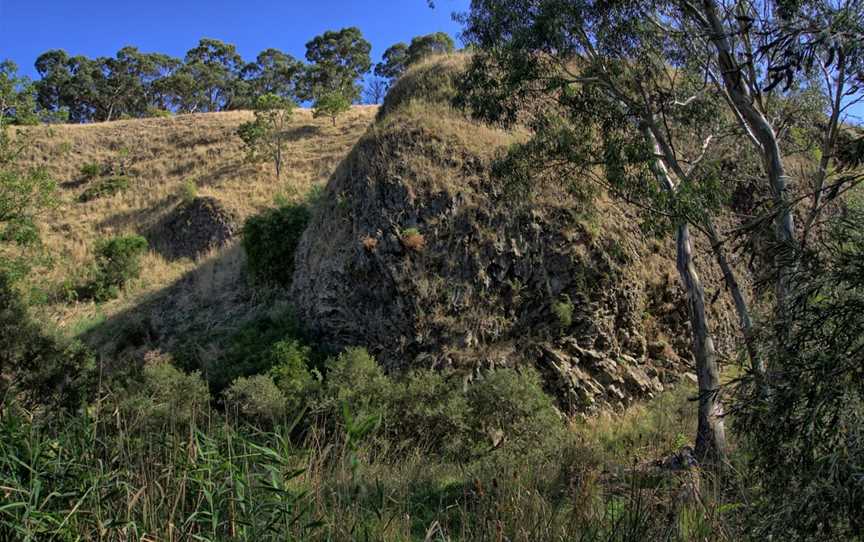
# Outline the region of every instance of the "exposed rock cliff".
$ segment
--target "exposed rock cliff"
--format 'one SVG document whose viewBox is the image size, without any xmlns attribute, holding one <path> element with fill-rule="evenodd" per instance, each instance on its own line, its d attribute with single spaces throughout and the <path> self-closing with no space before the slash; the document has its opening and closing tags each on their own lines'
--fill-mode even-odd
<svg viewBox="0 0 864 542">
<path fill-rule="evenodd" d="M 639 235 L 636 217 L 602 200 L 587 205 L 563 190 L 550 187 L 529 204 L 514 201 L 491 171 L 492 160 L 519 136 L 471 122 L 440 101 L 447 89 L 430 89 L 429 80 L 419 85 L 409 72 L 392 92 L 400 102 L 385 104 L 384 112 L 333 176 L 297 251 L 292 293 L 300 318 L 330 346 L 365 345 L 391 371 L 418 366 L 453 367 L 472 374 L 489 366 L 535 364 L 565 409 L 574 412 L 619 405 L 659 392 L 686 371 L 687 335 L 683 300 L 674 275 L 674 265 L 660 245 Z M 454 62 L 445 60 L 440 81 L 449 86 Z M 428 77 L 429 65 L 413 72 Z M 406 100 L 412 87 L 421 91 Z"/>
</svg>

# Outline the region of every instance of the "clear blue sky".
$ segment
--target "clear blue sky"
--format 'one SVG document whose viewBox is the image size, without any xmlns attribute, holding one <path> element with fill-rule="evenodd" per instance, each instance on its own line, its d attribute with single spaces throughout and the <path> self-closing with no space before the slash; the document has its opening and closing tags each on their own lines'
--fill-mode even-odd
<svg viewBox="0 0 864 542">
<path fill-rule="evenodd" d="M 181 57 L 204 36 L 234 43 L 245 60 L 252 60 L 263 49 L 274 47 L 301 59 L 305 56 L 305 43 L 321 32 L 351 26 L 358 26 L 373 46 L 372 57 L 377 61 L 386 48 L 399 41 L 408 41 L 416 35 L 445 31 L 456 37 L 460 28 L 451 18 L 451 12 L 467 10 L 469 0 L 436 0 L 436 9 L 430 9 L 425 0 L 81 0 L 0 0 L 0 59 L 11 59 L 18 65 L 22 74 L 36 77 L 33 63 L 40 54 L 51 49 L 63 49 L 72 55 L 111 56 L 124 45 L 133 45 L 146 52 L 159 52 Z"/>
</svg>

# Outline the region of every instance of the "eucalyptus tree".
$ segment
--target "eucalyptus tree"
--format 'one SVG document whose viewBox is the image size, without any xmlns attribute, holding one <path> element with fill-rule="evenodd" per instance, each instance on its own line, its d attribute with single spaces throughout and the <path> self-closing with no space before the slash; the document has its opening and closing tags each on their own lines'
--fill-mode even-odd
<svg viewBox="0 0 864 542">
<path fill-rule="evenodd" d="M 840 194 L 862 180 L 860 175 L 836 174 L 836 156 L 839 138 L 847 113 L 864 99 L 864 5 L 861 0 L 816 0 L 759 2 L 748 0 L 727 3 L 717 0 L 670 0 L 652 19 L 663 31 L 676 34 L 686 40 L 692 61 L 698 64 L 713 89 L 721 93 L 728 110 L 736 120 L 751 148 L 751 153 L 762 164 L 763 180 L 771 195 L 772 207 L 767 215 L 773 223 L 773 264 L 771 269 L 775 286 L 775 340 L 784 344 L 793 324 L 786 303 L 793 275 L 803 248 L 826 206 Z M 794 151 L 783 140 L 783 129 L 776 116 L 776 104 L 789 96 L 787 92 L 802 88 L 814 93 L 823 103 L 823 118 L 811 128 L 817 141 L 817 168 L 798 172 L 797 179 L 790 173 L 790 159 Z M 796 210 L 803 215 L 803 228 L 796 227 Z"/>
<path fill-rule="evenodd" d="M 393 45 L 384 52 L 382 61 L 375 66 L 375 75 L 392 81 L 401 76 L 408 67 L 434 55 L 452 53 L 455 49 L 455 44 L 453 40 L 447 33 L 441 32 L 414 37 L 409 45 L 402 42 Z"/>
<path fill-rule="evenodd" d="M 32 110 L 26 111 L 31 105 L 27 102 L 19 101 L 14 105 L 14 115 L 9 115 L 8 108 L 0 117 L 0 274 L 20 275 L 28 270 L 27 259 L 21 257 L 21 249 L 37 245 L 39 241 L 39 229 L 36 222 L 39 214 L 56 203 L 56 185 L 44 168 L 24 167 L 21 159 L 30 144 L 30 139 L 25 131 L 19 130 L 13 135 L 11 126 L 19 115 L 25 118 L 31 118 Z M 4 99 L 2 95 L 7 88 L 0 76 L 0 102 Z"/>
<path fill-rule="evenodd" d="M 336 31 L 328 31 L 310 40 L 306 45 L 306 58 L 309 64 L 304 75 L 300 98 L 306 100 L 317 100 L 324 96 L 340 95 L 350 103 L 358 99 L 362 90 L 361 79 L 370 69 L 372 64 L 370 56 L 371 44 L 363 38 L 361 31 L 354 26 Z"/>
<path fill-rule="evenodd" d="M 17 64 L 9 60 L 2 60 L 0 64 L 0 123 L 25 124 L 34 124 L 39 121 L 36 112 L 35 90 L 32 83 L 28 78 L 19 76 Z"/>
<path fill-rule="evenodd" d="M 392 81 L 403 74 L 407 66 L 408 54 L 408 45 L 402 41 L 389 47 L 382 56 L 382 61 L 375 65 L 374 72 L 377 77 L 388 79 Z"/>
<path fill-rule="evenodd" d="M 234 45 L 210 38 L 204 38 L 199 41 L 198 45 L 187 52 L 184 59 L 184 64 L 161 84 L 162 91 L 173 95 L 174 106 L 185 112 L 206 112 L 221 111 L 232 108 L 233 104 L 239 93 L 240 76 L 245 65 Z"/>
<path fill-rule="evenodd" d="M 291 120 L 295 105 L 293 101 L 280 95 L 270 93 L 258 97 L 254 105 L 255 121 L 244 123 L 238 128 L 238 134 L 246 146 L 248 157 L 252 159 L 262 158 L 272 160 L 275 167 L 277 181 L 281 178 L 284 160 L 285 143 L 286 131 Z"/>
<path fill-rule="evenodd" d="M 638 197 L 677 225 L 678 267 L 688 294 L 700 384 L 700 427 L 696 441 L 701 455 L 719 443 L 705 445 L 705 431 L 711 432 L 712 397 L 717 388 L 713 348 L 705 325 L 704 294 L 690 253 L 689 226 L 695 226 L 708 237 L 735 304 L 760 389 L 768 391 L 782 370 L 783 358 L 794 359 L 794 351 L 772 359 L 768 371 L 757 350 L 749 307 L 726 256 L 727 237 L 718 232 L 711 217 L 727 181 L 730 160 L 722 161 L 723 154 L 755 171 L 749 178 L 769 194 L 770 208 L 739 230 L 752 233 L 770 230 L 771 245 L 750 249 L 751 259 L 762 259 L 760 274 L 774 283 L 773 352 L 783 351 L 793 326 L 786 300 L 807 239 L 817 227 L 825 208 L 864 178 L 859 170 L 838 162 L 846 115 L 862 100 L 863 11 L 860 0 L 821 0 L 797 2 L 722 2 L 715 0 L 630 1 L 603 3 L 586 0 L 475 0 L 464 20 L 468 42 L 479 49 L 465 83 L 466 101 L 479 116 L 507 123 L 526 122 L 535 130 L 535 140 L 510 156 L 542 157 L 547 164 L 567 164 L 591 179 L 592 157 L 603 157 L 606 176 L 599 180 L 629 199 L 638 186 L 644 193 L 646 168 L 651 173 L 652 189 Z M 794 183 L 789 172 L 792 155 L 801 155 L 801 133 L 815 167 L 798 166 Z M 795 230 L 795 213 L 804 217 L 804 231 Z M 584 141 L 600 141 L 595 148 Z"/>
<path fill-rule="evenodd" d="M 676 234 L 678 271 L 687 296 L 692 335 L 692 349 L 700 389 L 696 452 L 701 459 L 722 460 L 726 446 L 717 355 L 708 320 L 704 288 L 694 258 L 690 227 L 707 232 L 714 230 L 712 215 L 722 204 L 723 187 L 718 176 L 723 156 L 722 148 L 734 145 L 733 130 L 720 111 L 720 97 L 705 86 L 698 70 L 687 58 L 683 43 L 659 31 L 645 16 L 646 4 L 559 0 L 473 0 L 470 12 L 463 17 L 466 41 L 477 48 L 463 85 L 464 103 L 478 116 L 503 124 L 528 123 L 535 135 L 532 141 L 511 151 L 509 173 L 526 180 L 554 167 L 556 181 L 566 180 L 577 189 L 585 192 L 584 180 L 590 180 L 653 211 L 656 226 L 663 223 Z M 740 294 L 720 243 L 713 248 L 726 264 L 727 282 Z M 742 294 L 743 315 L 749 314 Z M 679 62 L 668 62 L 673 55 Z"/>
<path fill-rule="evenodd" d="M 243 71 L 243 77 L 247 84 L 246 92 L 253 102 L 259 96 L 273 94 L 291 100 L 296 97 L 298 80 L 303 71 L 303 64 L 292 56 L 279 50 L 271 48 L 260 52 L 255 61 L 246 65 Z"/>
</svg>

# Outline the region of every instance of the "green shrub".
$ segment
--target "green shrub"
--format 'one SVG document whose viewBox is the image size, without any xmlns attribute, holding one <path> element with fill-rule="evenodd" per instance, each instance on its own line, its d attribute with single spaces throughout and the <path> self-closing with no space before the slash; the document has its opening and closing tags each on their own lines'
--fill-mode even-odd
<svg viewBox="0 0 864 542">
<path fill-rule="evenodd" d="M 288 403 L 286 398 L 274 381 L 269 375 L 255 375 L 250 377 L 241 377 L 234 381 L 224 394 L 226 406 L 229 412 L 238 417 L 260 426 L 269 426 L 281 419 L 285 416 Z"/>
<path fill-rule="evenodd" d="M 522 453 L 550 444 L 558 444 L 564 440 L 565 426 L 551 398 L 543 391 L 539 374 L 531 369 L 519 370 L 501 369 L 487 373 L 464 389 L 463 379 L 456 373 L 424 369 L 412 371 L 399 378 L 389 378 L 376 361 L 364 348 L 351 348 L 327 363 L 327 373 L 316 408 L 332 420 L 339 420 L 344 406 L 356 418 L 381 415 L 383 422 L 377 435 L 399 450 L 413 449 L 458 461 L 466 461 L 500 447 Z"/>
<path fill-rule="evenodd" d="M 197 198 L 198 194 L 198 189 L 197 185 L 193 179 L 187 179 L 182 186 L 179 193 L 181 201 L 188 204 Z"/>
<path fill-rule="evenodd" d="M 242 233 L 242 243 L 248 258 L 249 270 L 255 280 L 264 283 L 272 283 L 287 287 L 291 284 L 294 268 L 294 254 L 301 238 L 310 220 L 310 212 L 306 205 L 287 205 L 250 218 L 245 223 Z"/>
<path fill-rule="evenodd" d="M 138 393 L 132 393 L 123 405 L 125 412 L 129 415 L 143 416 L 142 425 L 152 424 L 163 425 L 186 425 L 194 422 L 209 406 L 210 394 L 206 383 L 199 372 L 186 373 L 176 368 L 166 359 L 160 359 L 155 363 L 149 364 L 143 368 L 142 385 Z"/>
<path fill-rule="evenodd" d="M 384 413 L 391 393 L 392 383 L 375 359 L 363 348 L 349 348 L 337 357 L 326 362 L 326 372 L 324 396 L 319 408 L 337 415 L 341 412 L 343 404 L 347 405 L 351 413 L 357 417 Z"/>
<path fill-rule="evenodd" d="M 78 407 L 90 390 L 96 359 L 82 343 L 46 333 L 30 316 L 27 309 L 6 273 L 0 271 L 0 410 L 5 399 L 17 397 L 27 404 L 44 405 L 72 409 Z"/>
<path fill-rule="evenodd" d="M 81 167 L 80 172 L 81 176 L 86 180 L 93 179 L 101 175 L 102 169 L 100 164 L 96 162 L 90 162 L 85 164 Z"/>
<path fill-rule="evenodd" d="M 214 393 L 222 392 L 234 379 L 265 373 L 283 363 L 291 363 L 291 355 L 297 354 L 279 343 L 283 341 L 302 340 L 302 335 L 298 323 L 291 313 L 264 316 L 247 323 L 230 337 L 226 352 L 214 367 L 208 368 L 208 379 Z M 311 356 L 311 351 L 304 350 L 298 354 Z M 305 363 L 311 363 L 311 359 L 305 359 Z"/>
<path fill-rule="evenodd" d="M 96 248 L 96 259 L 93 270 L 92 280 L 78 291 L 79 298 L 103 301 L 115 298 L 126 284 L 140 275 L 140 257 L 146 252 L 148 244 L 145 238 L 137 235 L 126 235 L 112 238 L 98 242 Z"/>
<path fill-rule="evenodd" d="M 146 116 L 154 118 L 171 118 L 173 115 L 171 111 L 157 107 L 151 107 L 148 107 Z"/>
<path fill-rule="evenodd" d="M 470 453 L 472 445 L 469 433 L 469 418 L 472 414 L 469 410 L 466 396 L 462 389 L 462 380 L 454 374 L 430 370 L 418 370 L 410 372 L 394 384 L 393 389 L 388 399 L 387 417 L 385 421 L 385 428 L 389 437 L 402 447 L 407 446 L 453 458 L 464 458 L 466 453 Z"/>
<path fill-rule="evenodd" d="M 551 397 L 543 391 L 541 379 L 537 371 L 531 368 L 518 369 L 500 369 L 488 372 L 481 379 L 470 386 L 468 393 L 472 439 L 481 448 L 505 444 L 511 448 L 522 451 L 542 448 L 544 444 L 563 437 L 565 427 Z"/>
<path fill-rule="evenodd" d="M 749 465 L 761 497 L 753 509 L 752 526 L 761 539 L 790 540 L 859 540 L 864 531 L 864 358 L 864 211 L 852 205 L 844 216 L 837 216 L 826 225 L 826 237 L 820 244 L 818 253 L 806 253 L 791 278 L 786 317 L 791 324 L 782 342 L 766 339 L 764 357 L 769 363 L 769 393 L 763 392 L 750 374 L 740 386 L 734 423 L 749 454 Z"/>
<path fill-rule="evenodd" d="M 87 188 L 79 197 L 79 202 L 87 202 L 124 191 L 129 188 L 129 181 L 127 177 L 123 176 L 115 176 L 102 179 L 92 186 Z"/>
<path fill-rule="evenodd" d="M 269 373 L 279 389 L 285 396 L 289 410 L 297 410 L 303 407 L 307 396 L 313 388 L 316 381 L 309 369 L 311 358 L 311 348 L 303 345 L 296 340 L 284 340 L 276 343 L 269 349 L 269 356 L 274 363 Z"/>
<path fill-rule="evenodd" d="M 563 328 L 569 328 L 572 324 L 575 307 L 568 294 L 563 294 L 561 300 L 553 303 L 551 308 L 553 313 L 556 317 L 559 325 Z"/>
</svg>

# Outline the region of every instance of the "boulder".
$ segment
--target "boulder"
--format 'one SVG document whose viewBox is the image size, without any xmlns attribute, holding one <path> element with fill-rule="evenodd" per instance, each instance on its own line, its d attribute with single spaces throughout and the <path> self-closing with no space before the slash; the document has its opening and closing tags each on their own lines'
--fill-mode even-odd
<svg viewBox="0 0 864 542">
<path fill-rule="evenodd" d="M 152 247 L 167 259 L 196 258 L 224 245 L 237 234 L 239 230 L 235 217 L 225 209 L 217 199 L 210 197 L 197 197 L 190 201 L 181 203 L 159 221 L 147 234 Z"/>
</svg>

